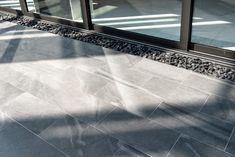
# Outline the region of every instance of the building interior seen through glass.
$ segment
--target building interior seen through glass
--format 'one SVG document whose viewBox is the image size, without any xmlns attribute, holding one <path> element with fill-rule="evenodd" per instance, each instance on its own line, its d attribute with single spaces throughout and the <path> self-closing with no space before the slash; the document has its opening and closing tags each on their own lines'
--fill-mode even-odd
<svg viewBox="0 0 235 157">
<path fill-rule="evenodd" d="M 31 6 L 29 9 L 30 12 L 34 12 L 52 16 L 55 16 L 72 20 L 82 22 L 81 6 L 80 1 L 81 0 L 26 0 L 28 6 L 31 5 Z"/>
<path fill-rule="evenodd" d="M 235 0 L 195 0 L 194 17 L 198 17 L 201 19 L 194 19 L 193 24 L 192 38 L 192 42 L 222 48 L 224 49 L 235 50 Z"/>
<path fill-rule="evenodd" d="M 92 22 L 96 24 L 111 27 L 122 30 L 129 31 L 152 36 L 178 41 L 180 40 L 181 15 L 182 9 L 182 0 L 89 0 L 91 5 L 90 5 L 92 17 Z M 191 42 L 232 50 L 235 50 L 235 0 L 195 0 L 193 22 L 192 35 Z M 35 12 L 46 15 L 60 17 L 75 21 L 82 22 L 81 5 L 80 0 L 26 0 L 30 12 Z M 0 6 L 19 10 L 21 9 L 19 0 L 0 0 Z"/>
<path fill-rule="evenodd" d="M 106 26 L 128 31 L 135 32 L 152 36 L 174 40 L 179 40 L 180 38 L 181 14 L 181 10 L 182 2 L 178 0 L 119 0 L 93 0 L 92 14 L 93 20 L 92 18 L 93 23 Z"/>
<path fill-rule="evenodd" d="M 0 0 L 0 7 L 4 7 L 14 9 L 21 10 L 20 4 L 19 0 Z"/>
</svg>

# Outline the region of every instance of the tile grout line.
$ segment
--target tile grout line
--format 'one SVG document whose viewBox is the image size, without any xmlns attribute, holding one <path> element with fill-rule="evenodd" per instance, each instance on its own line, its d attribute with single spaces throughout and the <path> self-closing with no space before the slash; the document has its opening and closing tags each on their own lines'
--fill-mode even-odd
<svg viewBox="0 0 235 157">
<path fill-rule="evenodd" d="M 202 106 L 201 107 L 198 112 L 201 113 L 202 110 L 205 106 L 211 96 L 211 94 L 209 94 L 206 99 Z"/>
<path fill-rule="evenodd" d="M 224 150 L 226 153 L 226 150 L 230 142 L 232 137 L 235 132 L 235 126 L 234 126 L 229 138 L 226 145 L 225 146 Z"/>
<path fill-rule="evenodd" d="M 118 108 L 118 106 L 115 106 L 111 104 L 114 108 L 111 111 L 109 111 L 109 113 L 108 113 L 102 118 L 100 120 L 93 125 L 90 125 L 91 126 L 97 129 L 96 127 L 98 124 L 102 123 L 103 120 L 104 120 L 113 112 Z M 88 125 L 89 125 L 89 124 Z"/>
<path fill-rule="evenodd" d="M 29 129 L 27 128 L 16 120 L 11 117 L 7 114 L 2 112 L 1 110 L 0 113 L 3 113 L 5 115 L 14 122 L 19 125 L 27 131 L 29 132 L 38 138 L 42 141 L 49 145 L 55 149 L 63 154 L 67 157 L 68 157 L 70 156 L 55 146 L 48 142 L 40 136 L 36 134 Z"/>
<path fill-rule="evenodd" d="M 163 103 L 165 102 L 160 102 L 157 106 L 146 118 L 149 120 L 152 120 L 150 118 L 155 111 L 159 108 L 162 103 Z"/>
<path fill-rule="evenodd" d="M 99 128 L 97 128 L 93 126 L 90 126 L 97 130 L 109 137 L 113 138 L 126 144 L 134 148 L 140 152 L 150 157 L 152 156 L 147 153 L 146 154 L 142 148 L 139 148 L 135 146 L 130 143 L 123 140 L 108 133 L 107 133 L 103 130 Z"/>
<path fill-rule="evenodd" d="M 181 137 L 182 137 L 182 133 L 181 133 L 173 145 L 168 152 L 166 156 L 167 157 L 169 156 L 171 151 L 172 151 L 174 147 L 178 142 Z"/>
<path fill-rule="evenodd" d="M 175 130 L 169 127 L 165 127 L 164 125 L 164 127 L 173 131 L 177 133 L 181 134 L 181 138 L 184 134 L 185 135 L 191 138 L 196 141 L 198 141 L 198 142 L 206 145 L 215 149 L 220 150 L 218 151 L 222 151 L 224 150 L 213 145 L 208 143 L 202 142 L 199 140 L 189 135 L 182 133 L 181 131 Z M 153 121 L 153 122 L 158 124 L 161 125 L 160 123 L 154 120 L 147 118 L 148 120 Z M 234 128 L 234 133 L 235 131 L 235 126 Z M 225 152 L 229 154 L 231 153 Z"/>
</svg>

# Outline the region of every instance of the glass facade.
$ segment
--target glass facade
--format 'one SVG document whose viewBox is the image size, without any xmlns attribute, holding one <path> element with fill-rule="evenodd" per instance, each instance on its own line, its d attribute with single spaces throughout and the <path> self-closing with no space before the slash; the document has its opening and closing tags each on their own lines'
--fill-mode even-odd
<svg viewBox="0 0 235 157">
<path fill-rule="evenodd" d="M 28 8 L 30 12 L 34 12 L 46 15 L 49 15 L 59 17 L 76 21 L 82 22 L 81 6 L 80 1 L 81 0 L 26 0 L 27 2 Z"/>
<path fill-rule="evenodd" d="M 192 42 L 221 48 L 226 49 L 235 50 L 235 0 L 195 0 L 194 15 L 198 19 L 194 19 L 193 23 L 192 36 Z"/>
<path fill-rule="evenodd" d="M 4 7 L 14 9 L 21 10 L 20 4 L 24 5 L 25 1 L 27 3 L 28 11 L 25 6 L 22 7 L 22 13 L 29 12 L 29 16 L 34 16 L 36 15 L 31 13 L 36 13 L 40 14 L 39 18 L 50 20 L 65 24 L 81 27 L 87 29 L 93 29 L 100 32 L 117 35 L 121 37 L 125 37 L 139 41 L 177 49 L 200 51 L 224 57 L 235 59 L 235 0 L 0 0 L 0 7 Z M 54 18 L 48 18 L 48 16 L 52 16 Z M 9 10 L 4 8 L 4 11 Z"/>
<path fill-rule="evenodd" d="M 21 10 L 21 8 L 19 0 L 0 0 L 0 7 L 4 7 L 18 10 Z"/>
<path fill-rule="evenodd" d="M 179 41 L 180 37 L 181 15 L 181 5 L 182 7 L 181 1 L 177 0 L 118 0 L 92 0 L 92 5 L 91 9 L 92 15 L 92 19 L 93 23 L 106 26 L 128 31 L 135 32 L 152 36 L 169 39 L 171 40 L 175 40 Z"/>
</svg>

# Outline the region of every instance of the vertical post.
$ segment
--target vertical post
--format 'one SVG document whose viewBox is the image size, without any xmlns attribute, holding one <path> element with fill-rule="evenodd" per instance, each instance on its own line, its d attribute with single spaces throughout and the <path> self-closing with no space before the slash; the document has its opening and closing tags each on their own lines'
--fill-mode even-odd
<svg viewBox="0 0 235 157">
<path fill-rule="evenodd" d="M 28 11 L 27 3 L 26 0 L 20 0 L 21 12 L 22 10 L 23 14 L 27 13 Z"/>
<path fill-rule="evenodd" d="M 89 30 L 93 29 L 92 20 L 91 14 L 91 10 L 90 5 L 93 5 L 91 4 L 90 4 L 90 0 L 81 0 L 81 7 L 83 20 L 84 26 L 84 28 Z"/>
<path fill-rule="evenodd" d="M 188 51 L 190 42 L 191 42 L 192 27 L 193 17 L 194 1 L 195 0 L 182 0 L 182 10 L 181 21 L 181 25 L 180 42 L 180 48 L 184 50 Z"/>
</svg>

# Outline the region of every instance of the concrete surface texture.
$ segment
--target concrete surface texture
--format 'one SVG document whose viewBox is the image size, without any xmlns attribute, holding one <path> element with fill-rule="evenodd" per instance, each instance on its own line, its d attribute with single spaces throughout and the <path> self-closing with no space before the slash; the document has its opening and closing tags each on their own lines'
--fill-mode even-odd
<svg viewBox="0 0 235 157">
<path fill-rule="evenodd" d="M 194 156 L 211 157 L 231 157 L 235 155 L 235 85 L 189 71 L 153 61 L 74 40 L 10 23 L 1 21 L 0 26 L 0 114 L 0 156 L 7 157 L 30 157 L 34 156 L 53 157 L 65 156 L 74 157 L 135 157 L 139 156 L 164 157 L 190 157 Z"/>
</svg>

